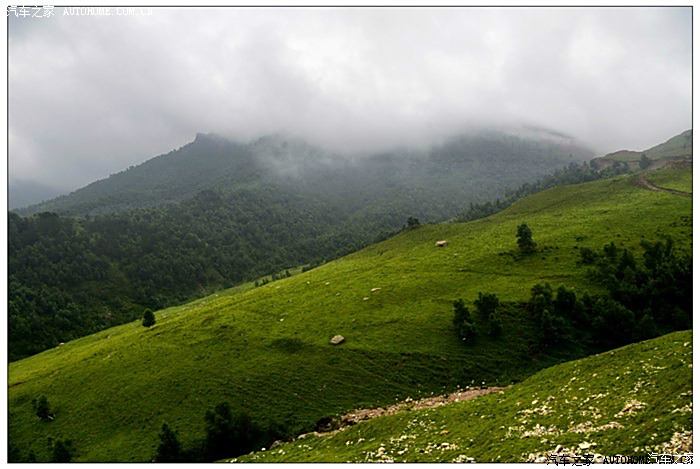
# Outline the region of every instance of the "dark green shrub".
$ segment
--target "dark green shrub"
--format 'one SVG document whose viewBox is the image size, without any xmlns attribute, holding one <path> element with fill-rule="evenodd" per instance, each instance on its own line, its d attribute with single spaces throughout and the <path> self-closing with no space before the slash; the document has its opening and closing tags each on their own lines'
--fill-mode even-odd
<svg viewBox="0 0 700 469">
<path fill-rule="evenodd" d="M 420 226 L 420 222 L 417 218 L 413 217 L 409 217 L 407 220 L 406 224 L 406 228 L 409 229 L 414 229 L 419 227 Z"/>
<path fill-rule="evenodd" d="M 36 416 L 40 418 L 43 421 L 49 421 L 54 419 L 54 416 L 51 412 L 47 397 L 44 395 L 39 396 L 39 397 L 32 400 L 32 406 Z"/>
<path fill-rule="evenodd" d="M 492 293 L 488 293 L 484 294 L 482 292 L 478 292 L 478 298 L 474 302 L 475 307 L 479 318 L 483 323 L 487 323 L 495 313 L 496 309 L 499 305 L 499 301 L 496 295 Z"/>
<path fill-rule="evenodd" d="M 637 327 L 634 313 L 618 302 L 608 297 L 600 297 L 594 302 L 591 314 L 591 321 L 592 331 L 596 342 L 609 346 L 614 346 L 635 341 L 637 338 Z"/>
<path fill-rule="evenodd" d="M 503 330 L 503 326 L 501 317 L 497 310 L 489 317 L 488 328 L 488 334 L 492 337 L 497 337 L 501 335 Z"/>
<path fill-rule="evenodd" d="M 562 285 L 557 288 L 556 297 L 553 302 L 553 309 L 554 313 L 562 317 L 565 317 L 571 319 L 577 319 L 578 315 L 578 305 L 576 295 L 574 290 L 568 289 Z"/>
<path fill-rule="evenodd" d="M 207 411 L 205 415 L 205 451 L 208 459 L 213 461 L 227 457 L 232 457 L 247 453 L 255 449 L 256 443 L 260 440 L 262 433 L 258 427 L 254 425 L 249 415 L 245 413 L 233 413 L 228 403 L 224 402 L 219 404 L 212 410 Z"/>
<path fill-rule="evenodd" d="M 652 163 L 651 159 L 647 157 L 647 155 L 643 153 L 640 158 L 639 165 L 640 169 L 646 169 L 650 167 Z"/>
<path fill-rule="evenodd" d="M 465 341 L 468 341 L 474 338 L 476 334 L 476 329 L 471 317 L 471 315 L 467 307 L 462 299 L 460 299 L 453 302 L 453 307 L 454 313 L 453 320 L 453 324 L 459 338 Z"/>
<path fill-rule="evenodd" d="M 154 460 L 156 462 L 178 462 L 182 460 L 182 448 L 175 432 L 165 423 L 164 423 L 159 434 L 159 442 Z"/>
<path fill-rule="evenodd" d="M 71 462 L 72 458 L 74 454 L 74 448 L 72 442 L 69 440 L 60 440 L 60 439 L 53 442 L 51 453 L 51 462 L 60 463 L 66 463 Z"/>
<path fill-rule="evenodd" d="M 582 247 L 579 251 L 580 259 L 580 263 L 585 265 L 589 265 L 593 264 L 596 260 L 597 256 L 594 250 L 586 247 Z"/>
</svg>

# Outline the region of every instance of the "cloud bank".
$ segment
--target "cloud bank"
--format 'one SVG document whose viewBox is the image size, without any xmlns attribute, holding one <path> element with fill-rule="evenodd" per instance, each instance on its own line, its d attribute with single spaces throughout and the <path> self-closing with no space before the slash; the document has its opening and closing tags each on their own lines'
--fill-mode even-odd
<svg viewBox="0 0 700 469">
<path fill-rule="evenodd" d="M 367 152 L 398 145 L 420 144 L 475 126 L 532 124 L 572 134 L 602 154 L 622 148 L 644 149 L 691 127 L 691 8 L 165 8 L 154 8 L 150 16 L 63 16 L 59 6 L 53 18 L 39 19 L 9 18 L 9 103 L 10 177 L 72 189 L 189 142 L 197 132 L 217 132 L 243 141 L 274 132 L 290 133 L 340 152 Z"/>
</svg>

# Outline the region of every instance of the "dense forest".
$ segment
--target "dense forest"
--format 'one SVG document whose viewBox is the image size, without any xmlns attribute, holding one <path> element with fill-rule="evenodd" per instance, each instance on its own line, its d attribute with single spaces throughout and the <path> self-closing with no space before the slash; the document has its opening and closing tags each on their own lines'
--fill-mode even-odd
<svg viewBox="0 0 700 469">
<path fill-rule="evenodd" d="M 317 205 L 292 201 L 271 193 L 264 199 L 240 193 L 225 198 L 215 192 L 206 191 L 187 201 L 175 205 L 86 218 L 63 217 L 47 212 L 25 218 L 9 213 L 9 250 L 10 293 L 9 302 L 11 358 L 17 358 L 100 329 L 134 319 L 140 315 L 144 307 L 158 308 L 177 303 L 201 294 L 284 268 L 337 256 L 351 251 L 375 237 L 382 220 L 386 226 L 395 222 L 390 217 L 370 223 L 349 223 L 341 229 L 330 214 Z"/>
</svg>

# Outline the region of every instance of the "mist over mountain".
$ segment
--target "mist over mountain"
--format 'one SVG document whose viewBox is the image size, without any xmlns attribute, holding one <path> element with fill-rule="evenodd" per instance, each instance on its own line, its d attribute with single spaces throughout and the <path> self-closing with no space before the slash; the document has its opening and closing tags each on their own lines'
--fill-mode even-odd
<svg viewBox="0 0 700 469">
<path fill-rule="evenodd" d="M 10 178 L 8 181 L 9 209 L 12 210 L 32 205 L 55 198 L 61 194 L 66 192 L 65 189 L 59 188 L 33 181 Z"/>
<path fill-rule="evenodd" d="M 280 130 L 337 152 L 385 152 L 398 145 L 426 145 L 470 128 L 527 123 L 558 130 L 584 140 L 600 155 L 625 147 L 644 149 L 691 126 L 692 58 L 692 8 L 669 8 L 278 8 L 219 8 L 215 15 L 207 8 L 157 8 L 151 16 L 124 18 L 117 16 L 95 18 L 57 15 L 38 25 L 10 15 L 8 19 L 9 50 L 9 170 L 17 178 L 76 188 L 188 142 L 197 131 L 214 132 L 244 143 Z M 35 60 L 51 49 L 56 60 Z"/>
<path fill-rule="evenodd" d="M 70 194 L 18 211 L 24 215 L 44 211 L 76 215 L 98 214 L 159 205 L 185 200 L 204 190 L 212 190 L 224 193 L 256 189 L 269 185 L 281 190 L 343 202 L 357 208 L 371 200 L 422 192 L 424 196 L 433 199 L 444 197 L 453 210 L 471 201 L 486 200 L 501 195 L 503 191 L 570 163 L 590 159 L 594 153 L 571 137 L 555 132 L 532 128 L 522 128 L 517 131 L 485 130 L 466 132 L 446 139 L 429 147 L 399 148 L 381 153 L 362 155 L 339 154 L 311 144 L 299 138 L 281 134 L 267 135 L 248 142 L 235 141 L 215 134 L 198 134 L 193 141 L 177 149 L 93 183 Z M 451 209 L 435 213 L 426 211 L 421 215 L 436 219 L 450 215 Z"/>
<path fill-rule="evenodd" d="M 570 137 L 539 129 L 527 129 L 519 134 L 492 130 L 459 134 L 427 148 L 405 148 L 369 155 L 340 155 L 291 136 L 271 134 L 244 143 L 213 134 L 198 134 L 192 142 L 61 197 L 10 213 L 10 258 L 12 359 L 137 317 L 145 307 L 159 308 L 238 283 L 300 265 L 319 263 L 351 252 L 401 229 L 411 216 L 425 222 L 443 221 L 461 214 L 474 203 L 493 200 L 518 186 L 565 166 L 588 159 L 594 154 Z"/>
</svg>

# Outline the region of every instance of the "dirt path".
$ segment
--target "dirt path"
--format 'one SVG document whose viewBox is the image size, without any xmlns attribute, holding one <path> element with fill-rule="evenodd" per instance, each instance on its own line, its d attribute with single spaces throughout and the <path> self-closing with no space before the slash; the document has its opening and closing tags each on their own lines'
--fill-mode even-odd
<svg viewBox="0 0 700 469">
<path fill-rule="evenodd" d="M 339 422 L 333 428 L 326 431 L 319 431 L 303 434 L 297 437 L 298 440 L 313 435 L 317 436 L 334 434 L 360 422 L 382 416 L 391 415 L 404 411 L 425 409 L 439 407 L 450 403 L 464 401 L 495 392 L 499 392 L 506 388 L 502 387 L 488 387 L 486 388 L 469 388 L 446 395 L 428 397 L 416 400 L 410 398 L 387 407 L 382 407 L 370 409 L 360 409 L 352 411 L 340 417 Z"/>
<path fill-rule="evenodd" d="M 692 197 L 692 193 L 666 188 L 661 187 L 656 185 L 647 179 L 643 173 L 637 179 L 637 183 L 639 186 L 652 191 L 661 192 L 665 192 L 670 193 L 676 195 L 688 197 Z"/>
</svg>

